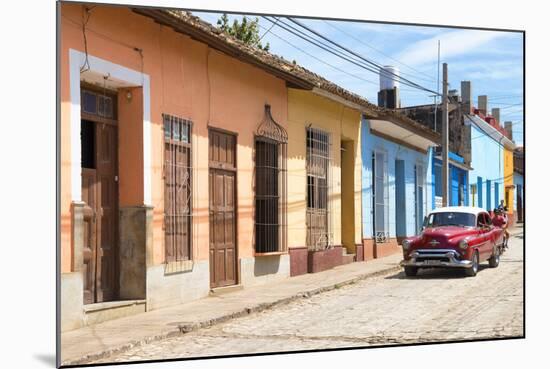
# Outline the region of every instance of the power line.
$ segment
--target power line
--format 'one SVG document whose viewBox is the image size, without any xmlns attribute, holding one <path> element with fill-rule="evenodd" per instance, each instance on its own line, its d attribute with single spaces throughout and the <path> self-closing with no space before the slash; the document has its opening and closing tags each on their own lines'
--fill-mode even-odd
<svg viewBox="0 0 550 369">
<path fill-rule="evenodd" d="M 271 31 L 270 33 L 277 38 L 292 47 L 296 49 L 310 57 L 336 70 L 363 81 L 369 83 L 373 84 L 378 85 L 378 83 L 374 81 L 368 80 L 354 74 L 348 72 L 329 63 L 319 58 L 314 55 L 309 53 L 301 48 L 293 44 L 287 40 L 282 37 Z M 264 29 L 266 28 L 260 25 L 259 26 Z M 271 28 L 274 26 L 273 24 Z"/>
<path fill-rule="evenodd" d="M 317 40 L 313 39 L 309 36 L 304 34 L 295 28 L 285 22 L 280 20 L 277 26 L 290 33 L 328 52 L 361 68 L 367 70 L 376 74 L 378 74 L 378 71 L 374 70 L 370 67 L 368 67 L 356 60 L 352 59 L 346 55 L 344 55 L 336 50 L 325 44 Z M 272 23 L 277 23 L 265 16 L 261 16 L 265 19 Z M 401 90 L 407 90 L 406 88 Z"/>
<path fill-rule="evenodd" d="M 510 98 L 519 97 L 523 97 L 523 94 L 512 94 L 508 95 L 502 95 L 488 96 L 492 99 L 490 100 L 505 100 Z"/>
<path fill-rule="evenodd" d="M 261 35 L 261 38 L 260 36 L 257 42 L 259 44 L 260 42 L 266 34 L 268 34 L 276 24 L 278 21 L 277 19 L 277 22 L 273 24 L 272 25 L 270 28 L 265 31 L 263 35 Z M 262 26 L 258 23 L 258 24 L 260 27 Z"/>
<path fill-rule="evenodd" d="M 514 104 L 508 104 L 504 105 L 498 109 L 503 110 L 509 109 L 513 107 L 523 105 L 523 103 L 516 103 Z M 497 104 L 489 104 L 492 105 L 499 105 Z"/>
<path fill-rule="evenodd" d="M 374 47 L 363 41 L 351 34 L 345 31 L 333 24 L 325 20 L 321 20 L 326 24 L 344 34 L 355 40 L 361 44 L 398 63 L 416 72 L 425 75 L 430 79 L 428 79 L 419 78 L 426 81 L 432 82 L 436 82 L 436 80 L 428 74 L 424 72 L 418 70 L 386 54 L 380 50 Z M 411 74 L 404 72 L 400 73 L 408 75 L 418 78 L 418 77 Z"/>
<path fill-rule="evenodd" d="M 336 42 L 330 39 L 316 31 L 306 26 L 300 22 L 292 18 L 287 17 L 287 19 L 294 23 L 313 34 L 332 44 L 354 56 L 373 66 L 379 70 L 377 71 L 382 71 L 386 74 L 392 75 L 398 78 L 402 83 L 407 84 L 412 87 L 439 95 L 437 92 L 429 89 L 405 78 L 389 71 L 383 70 L 382 66 L 343 46 Z"/>
<path fill-rule="evenodd" d="M 312 37 L 286 23 L 281 21 L 278 26 L 319 47 L 333 54 L 358 66 L 371 72 L 378 74 L 382 68 L 381 66 L 342 46 L 312 30 L 310 30 L 299 22 L 290 18 L 286 18 L 289 20 L 303 28 L 308 30 L 312 33 L 332 44 L 336 45 L 343 50 L 364 62 L 370 65 L 368 66 L 351 58 L 349 55 L 344 55 L 339 51 L 335 51 L 333 47 L 331 47 L 316 39 L 312 39 Z M 400 79 L 403 84 L 418 89 L 433 93 L 435 92 L 418 84 L 396 75 L 386 70 L 386 74 L 391 74 Z M 271 19 L 264 17 L 264 18 L 273 23 Z M 282 26 L 282 22 L 286 27 Z"/>
</svg>

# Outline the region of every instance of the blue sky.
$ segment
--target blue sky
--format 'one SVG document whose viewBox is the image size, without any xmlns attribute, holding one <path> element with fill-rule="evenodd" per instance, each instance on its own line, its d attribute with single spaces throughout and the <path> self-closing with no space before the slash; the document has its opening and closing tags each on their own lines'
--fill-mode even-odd
<svg viewBox="0 0 550 369">
<path fill-rule="evenodd" d="M 437 90 L 437 45 L 439 40 L 441 44 L 441 62 L 448 63 L 450 89 L 460 90 L 460 80 L 471 80 L 475 106 L 479 95 L 489 95 L 489 110 L 494 107 L 501 107 L 501 122 L 512 120 L 514 138 L 517 144 L 523 144 L 523 35 L 519 33 L 381 24 L 361 22 L 331 21 L 307 19 L 300 19 L 302 23 L 334 41 L 379 64 L 398 66 L 402 76 L 432 90 Z M 297 63 L 318 74 L 376 103 L 380 80 L 377 75 L 329 53 L 288 32 L 277 25 L 271 28 L 272 23 L 260 17 L 259 21 L 262 37 L 262 43 L 269 42 L 271 52 Z M 434 103 L 430 93 L 402 85 L 400 90 L 402 106 Z M 221 13 L 193 13 L 214 25 Z M 243 18 L 238 15 L 229 15 L 230 20 Z"/>
</svg>

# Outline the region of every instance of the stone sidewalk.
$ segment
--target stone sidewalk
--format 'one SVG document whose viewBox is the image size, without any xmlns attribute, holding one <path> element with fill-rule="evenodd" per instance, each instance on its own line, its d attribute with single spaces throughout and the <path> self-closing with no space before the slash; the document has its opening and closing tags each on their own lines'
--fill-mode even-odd
<svg viewBox="0 0 550 369">
<path fill-rule="evenodd" d="M 363 279 L 399 270 L 398 264 L 402 257 L 401 252 L 387 257 L 363 262 L 356 262 L 336 267 L 323 272 L 292 277 L 280 282 L 245 288 L 232 292 L 208 297 L 188 303 L 109 321 L 75 330 L 62 333 L 61 346 L 62 365 L 77 365 L 125 351 L 130 348 L 162 339 L 177 336 L 198 329 L 211 326 L 231 319 L 267 309 L 302 298 L 307 297 L 357 282 Z"/>
</svg>

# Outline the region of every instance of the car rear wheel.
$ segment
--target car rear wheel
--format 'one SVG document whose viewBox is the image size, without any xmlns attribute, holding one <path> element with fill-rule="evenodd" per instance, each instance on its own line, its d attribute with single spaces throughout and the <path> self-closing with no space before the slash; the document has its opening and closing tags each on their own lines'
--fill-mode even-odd
<svg viewBox="0 0 550 369">
<path fill-rule="evenodd" d="M 498 267 L 500 260 L 500 251 L 498 247 L 495 247 L 493 251 L 493 253 L 490 259 L 489 260 L 489 265 L 491 268 L 495 268 Z"/>
<path fill-rule="evenodd" d="M 465 269 L 465 274 L 472 277 L 477 275 L 478 270 L 479 266 L 479 256 L 477 251 L 475 251 L 472 258 L 472 264 L 470 268 Z"/>
<path fill-rule="evenodd" d="M 416 276 L 418 272 L 418 268 L 413 266 L 405 266 L 404 269 L 405 275 L 409 277 Z"/>
</svg>

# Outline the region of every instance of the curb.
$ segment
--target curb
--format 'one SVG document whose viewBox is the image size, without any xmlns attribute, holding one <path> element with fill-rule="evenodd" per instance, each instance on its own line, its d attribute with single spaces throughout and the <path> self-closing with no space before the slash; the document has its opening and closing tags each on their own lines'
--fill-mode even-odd
<svg viewBox="0 0 550 369">
<path fill-rule="evenodd" d="M 272 302 L 258 304 L 250 307 L 246 307 L 241 310 L 226 314 L 209 320 L 181 325 L 177 327 L 162 333 L 137 340 L 134 340 L 124 344 L 98 352 L 87 354 L 79 358 L 66 360 L 62 363 L 61 367 L 76 366 L 86 364 L 92 361 L 103 359 L 114 354 L 120 354 L 132 348 L 148 344 L 152 342 L 174 337 L 226 322 L 232 319 L 267 310 L 276 307 L 288 304 L 299 299 L 308 298 L 326 292 L 359 282 L 359 281 L 391 273 L 402 269 L 399 265 L 394 265 L 377 271 L 365 273 L 343 281 L 327 286 L 316 288 L 306 291 L 300 292 L 291 296 L 281 298 Z"/>
</svg>

